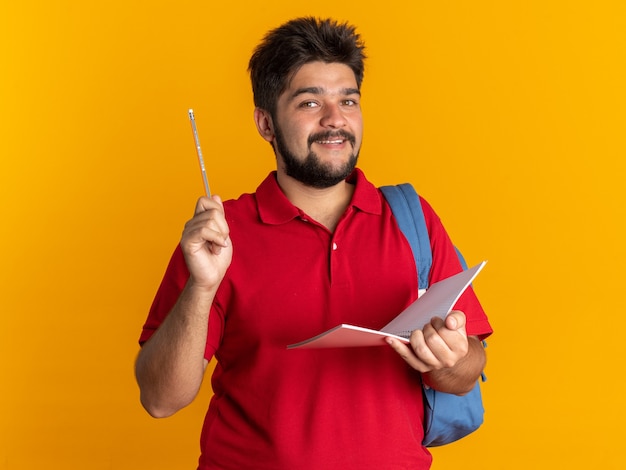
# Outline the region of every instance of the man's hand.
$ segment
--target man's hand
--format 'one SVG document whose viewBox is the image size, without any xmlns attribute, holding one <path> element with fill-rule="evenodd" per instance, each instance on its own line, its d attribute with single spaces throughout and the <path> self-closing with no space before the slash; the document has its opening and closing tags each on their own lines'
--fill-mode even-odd
<svg viewBox="0 0 626 470">
<path fill-rule="evenodd" d="M 443 320 L 437 317 L 433 318 L 430 323 L 425 326 L 423 330 L 414 330 L 410 336 L 410 346 L 396 340 L 388 341 L 393 349 L 413 368 L 423 373 L 435 370 L 448 369 L 454 367 L 458 361 L 464 358 L 468 352 L 468 339 L 465 328 L 466 320 L 464 313 L 460 311 L 453 311 Z"/>
<path fill-rule="evenodd" d="M 212 197 L 201 197 L 197 202 L 194 217 L 186 223 L 180 243 L 190 275 L 190 279 L 194 286 L 212 290 L 216 288 L 223 278 L 232 258 L 232 248 L 229 236 L 229 228 L 225 219 L 222 201 L 217 195 Z"/>
<path fill-rule="evenodd" d="M 392 338 L 387 338 L 387 342 L 412 368 L 422 373 L 422 378 L 426 384 L 438 390 L 450 393 L 461 394 L 469 392 L 485 366 L 486 358 L 484 350 L 477 337 L 468 337 L 466 331 L 466 318 L 464 313 L 460 311 L 452 311 L 445 319 L 435 318 L 421 330 L 412 331 L 409 345 Z"/>
</svg>

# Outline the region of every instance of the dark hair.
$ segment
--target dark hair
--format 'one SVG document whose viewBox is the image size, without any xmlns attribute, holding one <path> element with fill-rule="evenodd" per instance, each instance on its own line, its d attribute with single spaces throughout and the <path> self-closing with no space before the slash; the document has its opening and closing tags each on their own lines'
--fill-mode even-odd
<svg viewBox="0 0 626 470">
<path fill-rule="evenodd" d="M 286 88 L 290 79 L 303 65 L 315 61 L 330 63 L 338 62 L 349 66 L 354 73 L 359 90 L 364 76 L 364 44 L 352 25 L 345 23 L 341 24 L 331 19 L 319 19 L 312 17 L 305 17 L 292 20 L 268 32 L 261 43 L 257 46 L 249 62 L 248 69 L 251 80 L 255 106 L 264 109 L 274 116 L 278 98 Z"/>
</svg>

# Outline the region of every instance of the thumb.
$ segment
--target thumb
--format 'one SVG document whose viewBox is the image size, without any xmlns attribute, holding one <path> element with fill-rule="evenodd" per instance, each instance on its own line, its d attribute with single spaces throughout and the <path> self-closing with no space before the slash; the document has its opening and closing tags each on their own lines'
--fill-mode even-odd
<svg viewBox="0 0 626 470">
<path fill-rule="evenodd" d="M 445 320 L 445 325 L 448 329 L 452 330 L 456 330 L 463 329 L 466 324 L 466 319 L 465 314 L 461 311 L 456 311 L 452 310 L 448 315 Z"/>
</svg>

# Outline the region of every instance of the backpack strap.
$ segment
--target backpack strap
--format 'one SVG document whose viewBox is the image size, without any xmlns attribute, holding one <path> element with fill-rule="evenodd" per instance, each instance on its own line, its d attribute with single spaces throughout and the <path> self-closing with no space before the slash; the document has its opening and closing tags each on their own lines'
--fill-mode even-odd
<svg viewBox="0 0 626 470">
<path fill-rule="evenodd" d="M 432 262 L 432 254 L 428 232 L 420 200 L 418 195 L 412 185 L 407 183 L 396 185 L 382 186 L 380 189 L 391 208 L 399 227 L 411 246 L 416 265 L 418 276 L 418 287 L 420 291 L 428 288 L 429 284 L 429 275 Z"/>
</svg>

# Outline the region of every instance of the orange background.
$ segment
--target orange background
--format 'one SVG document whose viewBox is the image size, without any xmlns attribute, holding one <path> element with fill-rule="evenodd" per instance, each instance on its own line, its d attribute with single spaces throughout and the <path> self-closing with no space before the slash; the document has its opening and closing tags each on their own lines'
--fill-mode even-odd
<svg viewBox="0 0 626 470">
<path fill-rule="evenodd" d="M 213 191 L 227 199 L 252 190 L 275 164 L 270 148 L 256 133 L 252 119 L 252 100 L 246 68 L 249 55 L 265 31 L 296 15 L 330 15 L 356 24 L 367 42 L 369 59 L 362 93 L 366 131 L 360 165 L 377 185 L 411 181 L 433 205 L 471 264 L 485 258 L 490 261 L 475 285 L 497 333 L 489 341 L 488 382 L 483 386 L 487 422 L 477 433 L 456 444 L 435 450 L 435 470 L 456 469 L 468 462 L 483 469 L 622 468 L 626 455 L 623 444 L 624 351 L 622 301 L 626 245 L 625 215 L 626 4 L 621 1 L 430 2 L 390 0 L 383 5 L 321 0 L 311 7 L 284 0 L 261 6 L 256 2 L 72 1 L 44 2 L 25 0 L 0 4 L 0 239 L 3 249 L 0 276 L 0 469 L 150 469 L 195 468 L 201 423 L 210 395 L 208 384 L 194 404 L 170 419 L 153 421 L 140 407 L 133 372 L 139 331 L 170 254 L 203 189 L 186 111 L 194 107 Z"/>
</svg>

